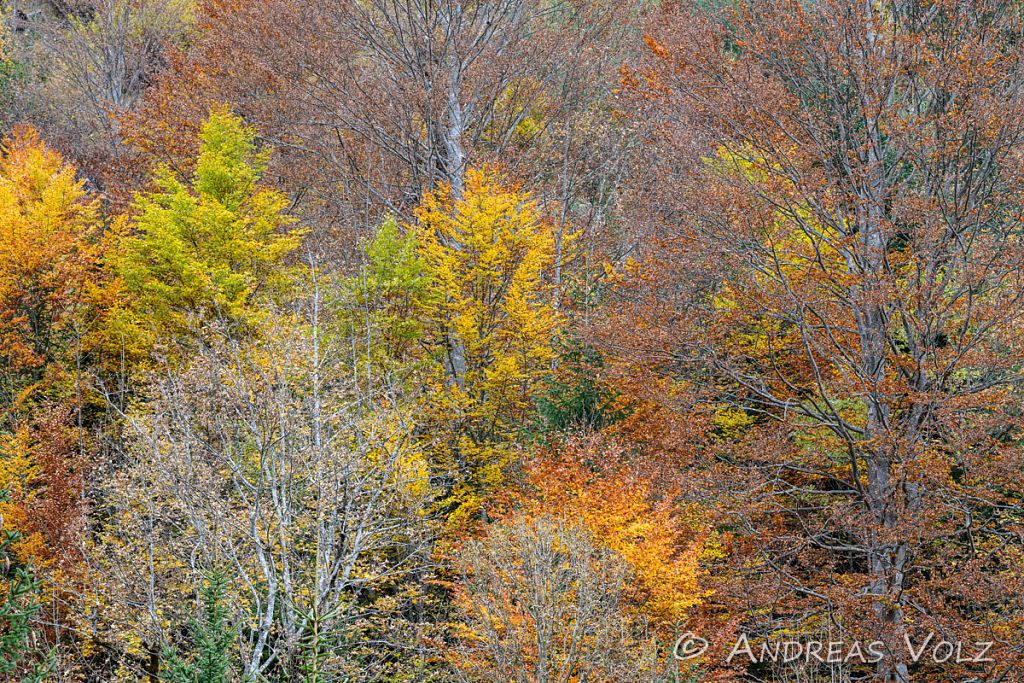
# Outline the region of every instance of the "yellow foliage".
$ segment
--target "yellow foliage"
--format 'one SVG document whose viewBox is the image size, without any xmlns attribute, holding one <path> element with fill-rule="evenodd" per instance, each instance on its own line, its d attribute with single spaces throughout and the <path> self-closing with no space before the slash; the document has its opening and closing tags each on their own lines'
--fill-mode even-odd
<svg viewBox="0 0 1024 683">
<path fill-rule="evenodd" d="M 41 473 L 38 465 L 32 456 L 27 429 L 21 428 L 14 433 L 0 435 L 0 490 L 9 493 L 8 500 L 0 503 L 0 530 L 19 532 L 22 536 L 14 545 L 14 549 L 19 559 L 23 561 L 31 560 L 38 563 L 46 552 L 40 534 L 31 530 L 31 511 L 33 501 L 38 494 L 38 490 L 35 486 Z"/>
<path fill-rule="evenodd" d="M 200 150 L 193 176 L 185 181 L 165 167 L 156 169 L 153 180 L 157 190 L 136 197 L 131 224 L 115 226 L 120 233 L 110 259 L 127 300 L 112 321 L 108 334 L 114 343 L 124 341 L 124 352 L 145 355 L 147 351 L 170 341 L 188 344 L 209 335 L 212 322 L 233 333 L 249 330 L 262 313 L 261 303 L 288 289 L 292 282 L 284 260 L 299 244 L 303 231 L 293 230 L 294 219 L 286 213 L 288 202 L 284 195 L 265 186 L 261 178 L 267 163 L 266 154 L 257 150 L 255 131 L 225 109 L 214 109 L 204 125 L 200 137 Z"/>
<path fill-rule="evenodd" d="M 425 196 L 417 213 L 418 223 L 414 228 L 418 253 L 430 276 L 426 301 L 427 328 L 425 334 L 438 362 L 428 381 L 430 386 L 426 411 L 431 423 L 439 427 L 433 436 L 441 459 L 458 466 L 463 490 L 453 493 L 460 504 L 473 497 L 472 491 L 488 490 L 500 481 L 512 441 L 527 421 L 532 399 L 542 377 L 550 371 L 555 354 L 551 338 L 560 321 L 553 304 L 553 288 L 544 278 L 554 259 L 554 238 L 551 226 L 542 219 L 536 201 L 502 183 L 492 170 L 469 171 L 463 197 L 454 197 L 447 187 Z"/>
<path fill-rule="evenodd" d="M 390 486 L 394 486 L 408 496 L 411 501 L 418 500 L 429 492 L 429 464 L 422 450 L 415 444 L 411 430 L 414 424 L 410 416 L 389 412 L 371 415 L 372 424 L 363 425 L 365 431 L 375 434 L 377 446 L 368 452 L 367 460 L 369 467 L 390 467 L 386 483 Z"/>
<path fill-rule="evenodd" d="M 0 368 L 4 379 L 0 381 L 0 399 L 6 403 L 5 409 L 17 408 L 30 395 L 60 376 L 61 363 L 70 364 L 69 355 L 77 352 L 84 332 L 88 330 L 87 303 L 94 297 L 98 275 L 96 237 L 101 227 L 97 201 L 86 193 L 74 170 L 59 154 L 46 147 L 32 128 L 19 128 L 4 142 L 0 162 Z"/>
<path fill-rule="evenodd" d="M 722 438 L 727 439 L 738 439 L 754 424 L 754 419 L 742 409 L 734 406 L 719 405 L 713 414 L 712 423 Z"/>
<path fill-rule="evenodd" d="M 545 119 L 547 110 L 553 105 L 543 92 L 544 84 L 536 79 L 516 79 L 505 87 L 495 104 L 495 119 L 487 133 L 493 143 L 500 144 L 502 135 L 510 135 L 511 140 L 520 145 L 529 145 L 543 132 L 547 124 Z"/>
</svg>

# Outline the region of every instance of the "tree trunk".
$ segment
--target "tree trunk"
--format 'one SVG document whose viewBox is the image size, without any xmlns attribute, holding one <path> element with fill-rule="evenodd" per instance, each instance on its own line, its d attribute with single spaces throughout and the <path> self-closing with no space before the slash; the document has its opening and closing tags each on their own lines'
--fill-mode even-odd
<svg viewBox="0 0 1024 683">
<path fill-rule="evenodd" d="M 884 142 L 876 120 L 869 118 L 867 122 L 868 141 L 866 158 L 867 186 L 861 198 L 862 211 L 859 228 L 862 252 L 861 308 L 857 313 L 861 350 L 861 372 L 867 406 L 864 438 L 868 446 L 866 450 L 868 503 L 874 527 L 869 531 L 868 548 L 874 612 L 880 626 L 890 638 L 902 629 L 903 613 L 901 605 L 906 547 L 902 541 L 892 541 L 891 534 L 901 525 L 900 503 L 895 495 L 894 468 L 898 455 L 889 436 L 890 407 L 883 386 L 886 374 L 887 332 L 887 314 L 884 296 L 887 240 L 884 229 L 886 197 L 887 192 Z M 906 683 L 909 679 L 908 667 L 897 647 L 878 664 L 878 678 L 889 683 Z"/>
</svg>

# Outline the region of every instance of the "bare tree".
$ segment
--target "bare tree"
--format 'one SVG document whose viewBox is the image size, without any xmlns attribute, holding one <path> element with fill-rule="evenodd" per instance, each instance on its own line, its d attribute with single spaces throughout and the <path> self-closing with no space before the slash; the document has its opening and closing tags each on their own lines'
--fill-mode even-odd
<svg viewBox="0 0 1024 683">
<path fill-rule="evenodd" d="M 658 666 L 656 647 L 645 636 L 642 622 L 635 618 L 623 604 L 623 586 L 629 579 L 627 568 L 618 556 L 597 544 L 586 531 L 552 518 L 543 517 L 492 526 L 484 539 L 470 542 L 463 552 L 464 577 L 459 594 L 469 632 L 455 655 L 458 669 L 467 680 L 498 683 L 569 683 L 573 681 L 657 681 L 665 673 Z"/>
<path fill-rule="evenodd" d="M 19 114 L 39 126 L 50 141 L 78 160 L 96 183 L 103 184 L 106 177 L 118 174 L 109 161 L 123 154 L 118 115 L 133 108 L 156 71 L 162 67 L 165 47 L 183 37 L 191 21 L 192 5 L 188 0 L 84 0 L 56 7 L 29 20 L 16 14 L 12 19 L 17 27 L 20 53 L 31 68 L 20 96 Z"/>
<path fill-rule="evenodd" d="M 206 571 L 217 568 L 231 578 L 233 619 L 239 628 L 238 651 L 246 676 L 294 676 L 308 660 L 371 681 L 377 674 L 373 666 L 350 657 L 365 635 L 367 614 L 388 617 L 387 609 L 374 604 L 389 588 L 429 562 L 429 517 L 424 513 L 430 493 L 425 464 L 413 441 L 410 420 L 385 387 L 368 392 L 351 373 L 350 341 L 326 333 L 320 291 L 315 289 L 306 315 L 268 318 L 258 339 L 228 341 L 198 352 L 187 369 L 163 372 L 153 383 L 146 401 L 124 415 L 131 434 L 126 452 L 133 464 L 113 477 L 107 492 L 113 523 L 101 530 L 105 541 L 95 554 L 97 569 L 113 583 L 123 582 L 129 605 L 152 649 L 169 641 L 166 610 L 182 604 L 175 587 L 196 585 Z"/>
</svg>

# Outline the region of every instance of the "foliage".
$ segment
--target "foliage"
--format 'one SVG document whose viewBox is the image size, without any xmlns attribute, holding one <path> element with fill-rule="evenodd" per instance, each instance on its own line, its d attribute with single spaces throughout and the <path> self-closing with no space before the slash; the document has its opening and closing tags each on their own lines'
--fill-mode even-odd
<svg viewBox="0 0 1024 683">
<path fill-rule="evenodd" d="M 345 304 L 348 314 L 342 318 L 348 325 L 348 332 L 357 329 L 365 331 L 361 345 L 371 372 L 393 372 L 414 363 L 422 354 L 419 345 L 425 333 L 427 306 L 430 297 L 431 278 L 418 252 L 415 232 L 410 231 L 403 235 L 397 220 L 388 217 L 378 229 L 373 239 L 364 246 L 364 263 L 359 274 L 348 280 Z"/>
<path fill-rule="evenodd" d="M 0 673 L 5 679 L 25 683 L 41 683 L 46 680 L 53 668 L 52 656 L 44 650 L 40 641 L 40 633 L 32 623 L 40 610 L 39 595 L 41 591 L 41 585 L 29 566 L 19 561 L 12 549 L 21 539 L 21 532 L 6 527 L 4 518 L 0 515 L 0 558 L 3 568 L 0 578 L 3 593 L 0 597 Z M 4 489 L 0 494 L 0 504 L 8 502 L 8 493 Z"/>
<path fill-rule="evenodd" d="M 1016 680 L 1024 665 L 1024 274 L 1024 13 L 1010 0 L 739 0 L 477 0 L 0 0 L 0 383 L 0 678 L 13 681 L 323 683 L 622 683 L 693 680 Z M 885 643 L 881 662 L 727 662 L 739 632 L 762 644 L 782 639 Z M 905 656 L 931 633 L 962 643 L 993 642 L 989 663 Z M 687 631 L 711 641 L 704 657 L 676 664 L 670 644 Z"/>
<path fill-rule="evenodd" d="M 125 109 L 138 105 L 146 86 L 164 65 L 164 54 L 172 45 L 182 45 L 194 23 L 194 0 L 74 0 L 40 3 L 29 0 L 12 0 L 3 4 L 11 11 L 3 18 L 11 31 L 9 46 L 17 61 L 17 89 L 10 103 L 8 115 L 0 119 L 33 120 L 49 142 L 70 156 L 96 186 L 102 187 L 108 205 L 123 209 L 130 196 L 129 186 L 138 189 L 147 170 L 121 141 L 121 129 L 116 116 Z"/>
<path fill-rule="evenodd" d="M 1020 632 L 1020 612 L 997 607 L 1011 588 L 985 568 L 1015 563 L 1018 550 L 950 539 L 1000 537 L 1006 517 L 991 514 L 993 507 L 1019 508 L 1020 442 L 1019 398 L 1022 298 L 1019 196 L 1024 187 L 1017 143 L 1024 132 L 1018 116 L 1022 93 L 992 86 L 1022 73 L 1010 36 L 1021 29 L 1021 15 L 1002 2 L 991 2 L 980 15 L 941 1 L 924 14 L 898 3 L 863 5 L 753 0 L 723 14 L 678 12 L 652 28 L 645 67 L 625 78 L 648 120 L 672 122 L 653 133 L 654 156 L 689 160 L 665 171 L 667 186 L 680 179 L 688 190 L 665 203 L 660 238 L 626 289 L 615 343 L 636 350 L 630 366 L 695 387 L 684 410 L 714 412 L 708 447 L 726 466 L 719 476 L 747 494 L 723 499 L 742 521 L 750 559 L 795 590 L 790 601 L 737 567 L 753 595 L 764 595 L 747 619 L 765 634 L 786 628 L 806 635 L 822 627 L 812 614 L 821 609 L 851 637 L 871 635 L 891 644 L 882 662 L 852 665 L 848 675 L 900 681 L 944 675 L 983 676 L 1018 666 L 1008 651 L 994 667 L 912 661 L 894 645 L 939 626 L 967 643 L 991 631 L 991 614 L 999 613 L 1000 630 Z M 772 623 L 757 617 L 761 608 L 773 611 Z"/>
<path fill-rule="evenodd" d="M 5 113 L 11 107 L 14 98 L 24 76 L 24 66 L 17 61 L 13 53 L 13 41 L 8 30 L 9 22 L 4 14 L 0 13 L 0 21 L 4 21 L 5 25 L 0 31 L 0 131 L 5 131 L 10 124 L 8 117 Z"/>
<path fill-rule="evenodd" d="M 151 599 L 162 608 L 157 620 L 144 607 L 126 611 L 94 595 L 96 615 L 91 627 L 135 656 L 143 655 L 148 644 L 163 642 L 186 608 L 181 599 L 195 579 L 193 565 L 231 567 L 232 579 L 224 605 L 239 636 L 230 647 L 243 677 L 294 680 L 305 669 L 311 625 L 316 623 L 321 647 L 333 646 L 318 664 L 334 675 L 370 680 L 392 667 L 402 667 L 387 650 L 365 651 L 360 638 L 383 638 L 406 628 L 402 610 L 417 590 L 402 584 L 421 564 L 431 525 L 426 510 L 432 493 L 424 459 L 413 434 L 409 413 L 384 381 L 369 387 L 351 351 L 362 335 L 336 336 L 314 300 L 298 300 L 292 303 L 301 314 L 268 309 L 250 338 L 216 341 L 194 353 L 187 366 L 158 377 L 123 418 L 131 431 L 122 456 L 127 464 L 104 483 L 109 515 L 96 532 L 89 558 L 139 606 Z"/>
<path fill-rule="evenodd" d="M 98 200 L 85 191 L 83 182 L 75 178 L 75 168 L 66 164 L 59 154 L 45 146 L 34 129 L 21 126 L 4 141 L 0 166 L 0 408 L 5 421 L 27 401 L 40 395 L 58 398 L 68 392 L 72 383 L 81 381 L 72 374 L 89 336 L 95 313 L 94 302 L 100 284 L 98 238 L 102 226 L 98 212 Z"/>
<path fill-rule="evenodd" d="M 7 493 L 0 507 L 6 527 L 19 536 L 8 544 L 7 549 L 16 554 L 20 561 L 51 569 L 67 568 L 75 562 L 76 546 L 81 536 L 85 507 L 82 498 L 88 475 L 88 460 L 81 451 L 80 434 L 71 424 L 72 411 L 66 406 L 45 406 L 37 411 L 32 420 L 19 424 L 13 433 L 0 433 L 0 488 Z"/>
<path fill-rule="evenodd" d="M 228 334 L 239 334 L 259 318 L 257 302 L 279 293 L 289 280 L 281 260 L 297 247 L 300 233 L 287 229 L 294 221 L 283 212 L 288 203 L 282 194 L 259 185 L 267 156 L 256 151 L 255 132 L 225 110 L 214 110 L 203 127 L 196 169 L 189 183 L 181 182 L 168 168 L 159 169 L 154 178 L 157 190 L 138 196 L 133 211 L 136 215 L 113 257 L 128 302 L 114 321 L 110 333 L 112 341 L 123 340 L 129 355 L 141 354 L 161 342 L 186 342 L 190 336 L 200 339 L 210 336 L 206 326 L 216 321 L 224 325 Z"/>
<path fill-rule="evenodd" d="M 622 404 L 618 392 L 607 382 L 602 380 L 603 359 L 594 347 L 575 339 L 558 338 L 555 343 L 558 354 L 556 371 L 545 381 L 545 385 L 536 398 L 539 421 L 539 430 L 543 433 L 563 433 L 577 430 L 588 431 L 601 430 L 624 417 L 629 408 Z"/>
<path fill-rule="evenodd" d="M 521 504 L 526 514 L 533 516 L 549 515 L 568 520 L 588 530 L 596 543 L 611 550 L 630 570 L 631 580 L 623 590 L 624 601 L 643 614 L 653 628 L 667 639 L 710 594 L 702 585 L 705 575 L 704 562 L 717 552 L 715 540 L 702 521 L 703 514 L 696 506 L 689 508 L 674 500 L 671 488 L 659 491 L 647 478 L 628 468 L 628 456 L 614 440 L 597 436 L 579 437 L 557 447 L 557 451 L 537 458 L 527 464 L 528 490 Z"/>
<path fill-rule="evenodd" d="M 467 623 L 460 631 L 461 645 L 453 653 L 454 662 L 466 680 L 494 683 L 510 681 L 565 680 L 570 676 L 596 681 L 657 681 L 660 675 L 654 654 L 642 627 L 621 610 L 622 593 L 630 577 L 626 568 L 611 552 L 598 546 L 586 531 L 543 516 L 535 519 L 493 525 L 484 539 L 470 542 L 463 552 L 464 578 L 456 594 Z"/>
<path fill-rule="evenodd" d="M 430 327 L 426 333 L 437 367 L 431 376 L 427 419 L 440 428 L 433 436 L 441 459 L 448 459 L 459 471 L 455 500 L 474 510 L 473 496 L 496 486 L 508 461 L 510 444 L 529 424 L 529 412 L 540 381 L 550 372 L 555 356 L 552 339 L 560 321 L 552 301 L 553 289 L 546 278 L 553 261 L 554 241 L 551 227 L 541 218 L 536 201 L 503 185 L 492 170 L 469 172 L 463 197 L 454 197 L 448 188 L 426 195 L 417 212 L 416 236 L 420 257 L 430 275 L 426 318 Z"/>
</svg>

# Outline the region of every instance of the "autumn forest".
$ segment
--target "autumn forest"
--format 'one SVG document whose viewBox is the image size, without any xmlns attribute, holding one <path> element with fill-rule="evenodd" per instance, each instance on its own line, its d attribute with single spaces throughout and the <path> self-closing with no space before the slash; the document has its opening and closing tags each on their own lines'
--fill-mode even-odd
<svg viewBox="0 0 1024 683">
<path fill-rule="evenodd" d="M 1024 681 L 1024 2 L 995 0 L 0 0 L 0 683 L 911 683 Z"/>
</svg>

